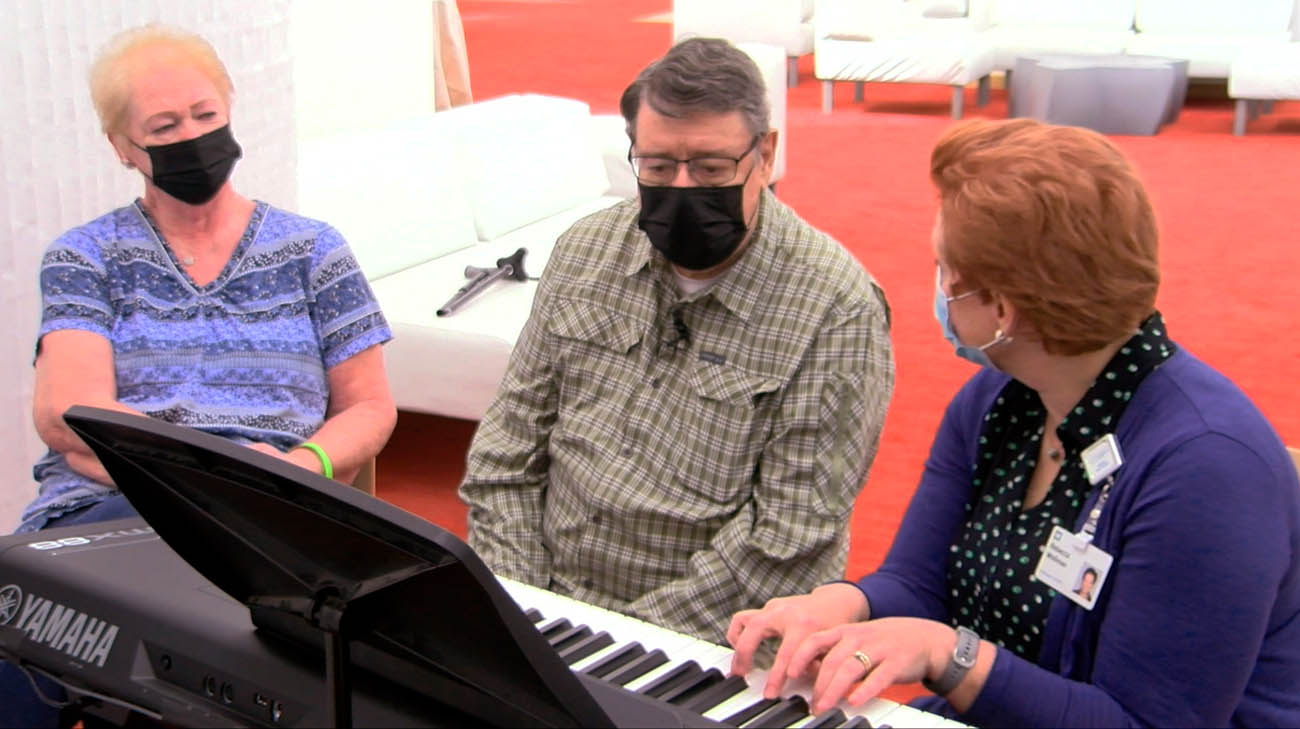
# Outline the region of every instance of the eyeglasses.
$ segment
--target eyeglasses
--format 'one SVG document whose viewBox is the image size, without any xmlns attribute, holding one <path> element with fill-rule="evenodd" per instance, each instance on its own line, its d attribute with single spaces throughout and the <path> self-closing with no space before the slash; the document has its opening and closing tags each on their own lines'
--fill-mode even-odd
<svg viewBox="0 0 1300 729">
<path fill-rule="evenodd" d="M 640 155 L 633 156 L 629 148 L 628 158 L 638 180 L 646 185 L 657 186 L 671 185 L 676 178 L 680 164 L 686 163 L 689 177 L 700 186 L 718 186 L 726 184 L 735 178 L 740 161 L 756 148 L 763 135 L 755 135 L 752 142 L 739 157 L 712 156 L 704 156 L 681 160 L 669 157 Z"/>
</svg>

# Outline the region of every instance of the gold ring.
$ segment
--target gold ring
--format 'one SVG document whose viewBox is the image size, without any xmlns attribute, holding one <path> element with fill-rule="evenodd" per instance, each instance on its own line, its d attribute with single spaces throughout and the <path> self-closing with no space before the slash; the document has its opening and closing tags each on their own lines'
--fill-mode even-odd
<svg viewBox="0 0 1300 729">
<path fill-rule="evenodd" d="M 873 664 L 872 660 L 865 652 L 858 650 L 852 656 L 861 663 L 864 669 L 864 675 L 868 673 L 872 670 Z"/>
</svg>

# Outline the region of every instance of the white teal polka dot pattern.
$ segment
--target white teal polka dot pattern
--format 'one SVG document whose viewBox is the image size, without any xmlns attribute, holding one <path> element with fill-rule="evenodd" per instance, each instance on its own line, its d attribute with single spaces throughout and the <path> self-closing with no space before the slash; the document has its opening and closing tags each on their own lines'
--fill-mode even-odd
<svg viewBox="0 0 1300 729">
<path fill-rule="evenodd" d="M 1092 490 L 1080 461 L 1080 452 L 1106 433 L 1112 432 L 1142 379 L 1175 352 L 1158 312 L 1143 323 L 1141 330 L 1118 351 L 1082 399 L 1056 430 L 1066 453 L 1060 471 L 1041 504 L 1024 510 L 1023 500 L 1038 459 L 1046 414 L 1037 392 L 1012 379 L 984 418 L 973 476 L 973 500 L 966 505 L 967 519 L 949 553 L 948 593 L 950 623 L 970 627 L 986 639 L 1030 661 L 1036 661 L 1042 645 L 1042 633 L 1055 591 L 1031 577 L 1046 541 L 1056 524 L 1071 530 Z"/>
</svg>

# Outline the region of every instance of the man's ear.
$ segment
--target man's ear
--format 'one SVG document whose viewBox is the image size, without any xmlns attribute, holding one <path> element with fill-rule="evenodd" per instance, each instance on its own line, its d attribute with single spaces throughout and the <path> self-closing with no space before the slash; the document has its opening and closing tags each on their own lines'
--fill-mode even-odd
<svg viewBox="0 0 1300 729">
<path fill-rule="evenodd" d="M 759 143 L 760 155 L 761 153 L 764 177 L 765 181 L 770 183 L 775 168 L 776 152 L 779 130 L 775 129 L 771 129 Z"/>
</svg>

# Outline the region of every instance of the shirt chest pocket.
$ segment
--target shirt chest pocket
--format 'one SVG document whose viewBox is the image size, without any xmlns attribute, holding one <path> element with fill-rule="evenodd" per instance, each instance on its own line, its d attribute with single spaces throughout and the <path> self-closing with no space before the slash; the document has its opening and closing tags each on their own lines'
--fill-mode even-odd
<svg viewBox="0 0 1300 729">
<path fill-rule="evenodd" d="M 678 459 L 677 474 L 684 486 L 719 503 L 733 502 L 748 494 L 769 430 L 781 381 L 773 377 L 754 374 L 721 364 L 698 361 L 686 377 L 694 396 L 684 406 L 687 411 L 678 420 L 685 450 L 708 457 Z"/>
<path fill-rule="evenodd" d="M 555 354 L 553 361 L 560 390 L 561 407 L 585 410 L 594 407 L 607 407 L 624 399 L 619 395 L 620 383 L 625 387 L 638 376 L 634 350 L 641 341 L 643 328 L 638 321 L 621 312 L 589 303 L 560 299 L 555 304 L 547 323 L 548 334 L 552 337 Z"/>
</svg>

